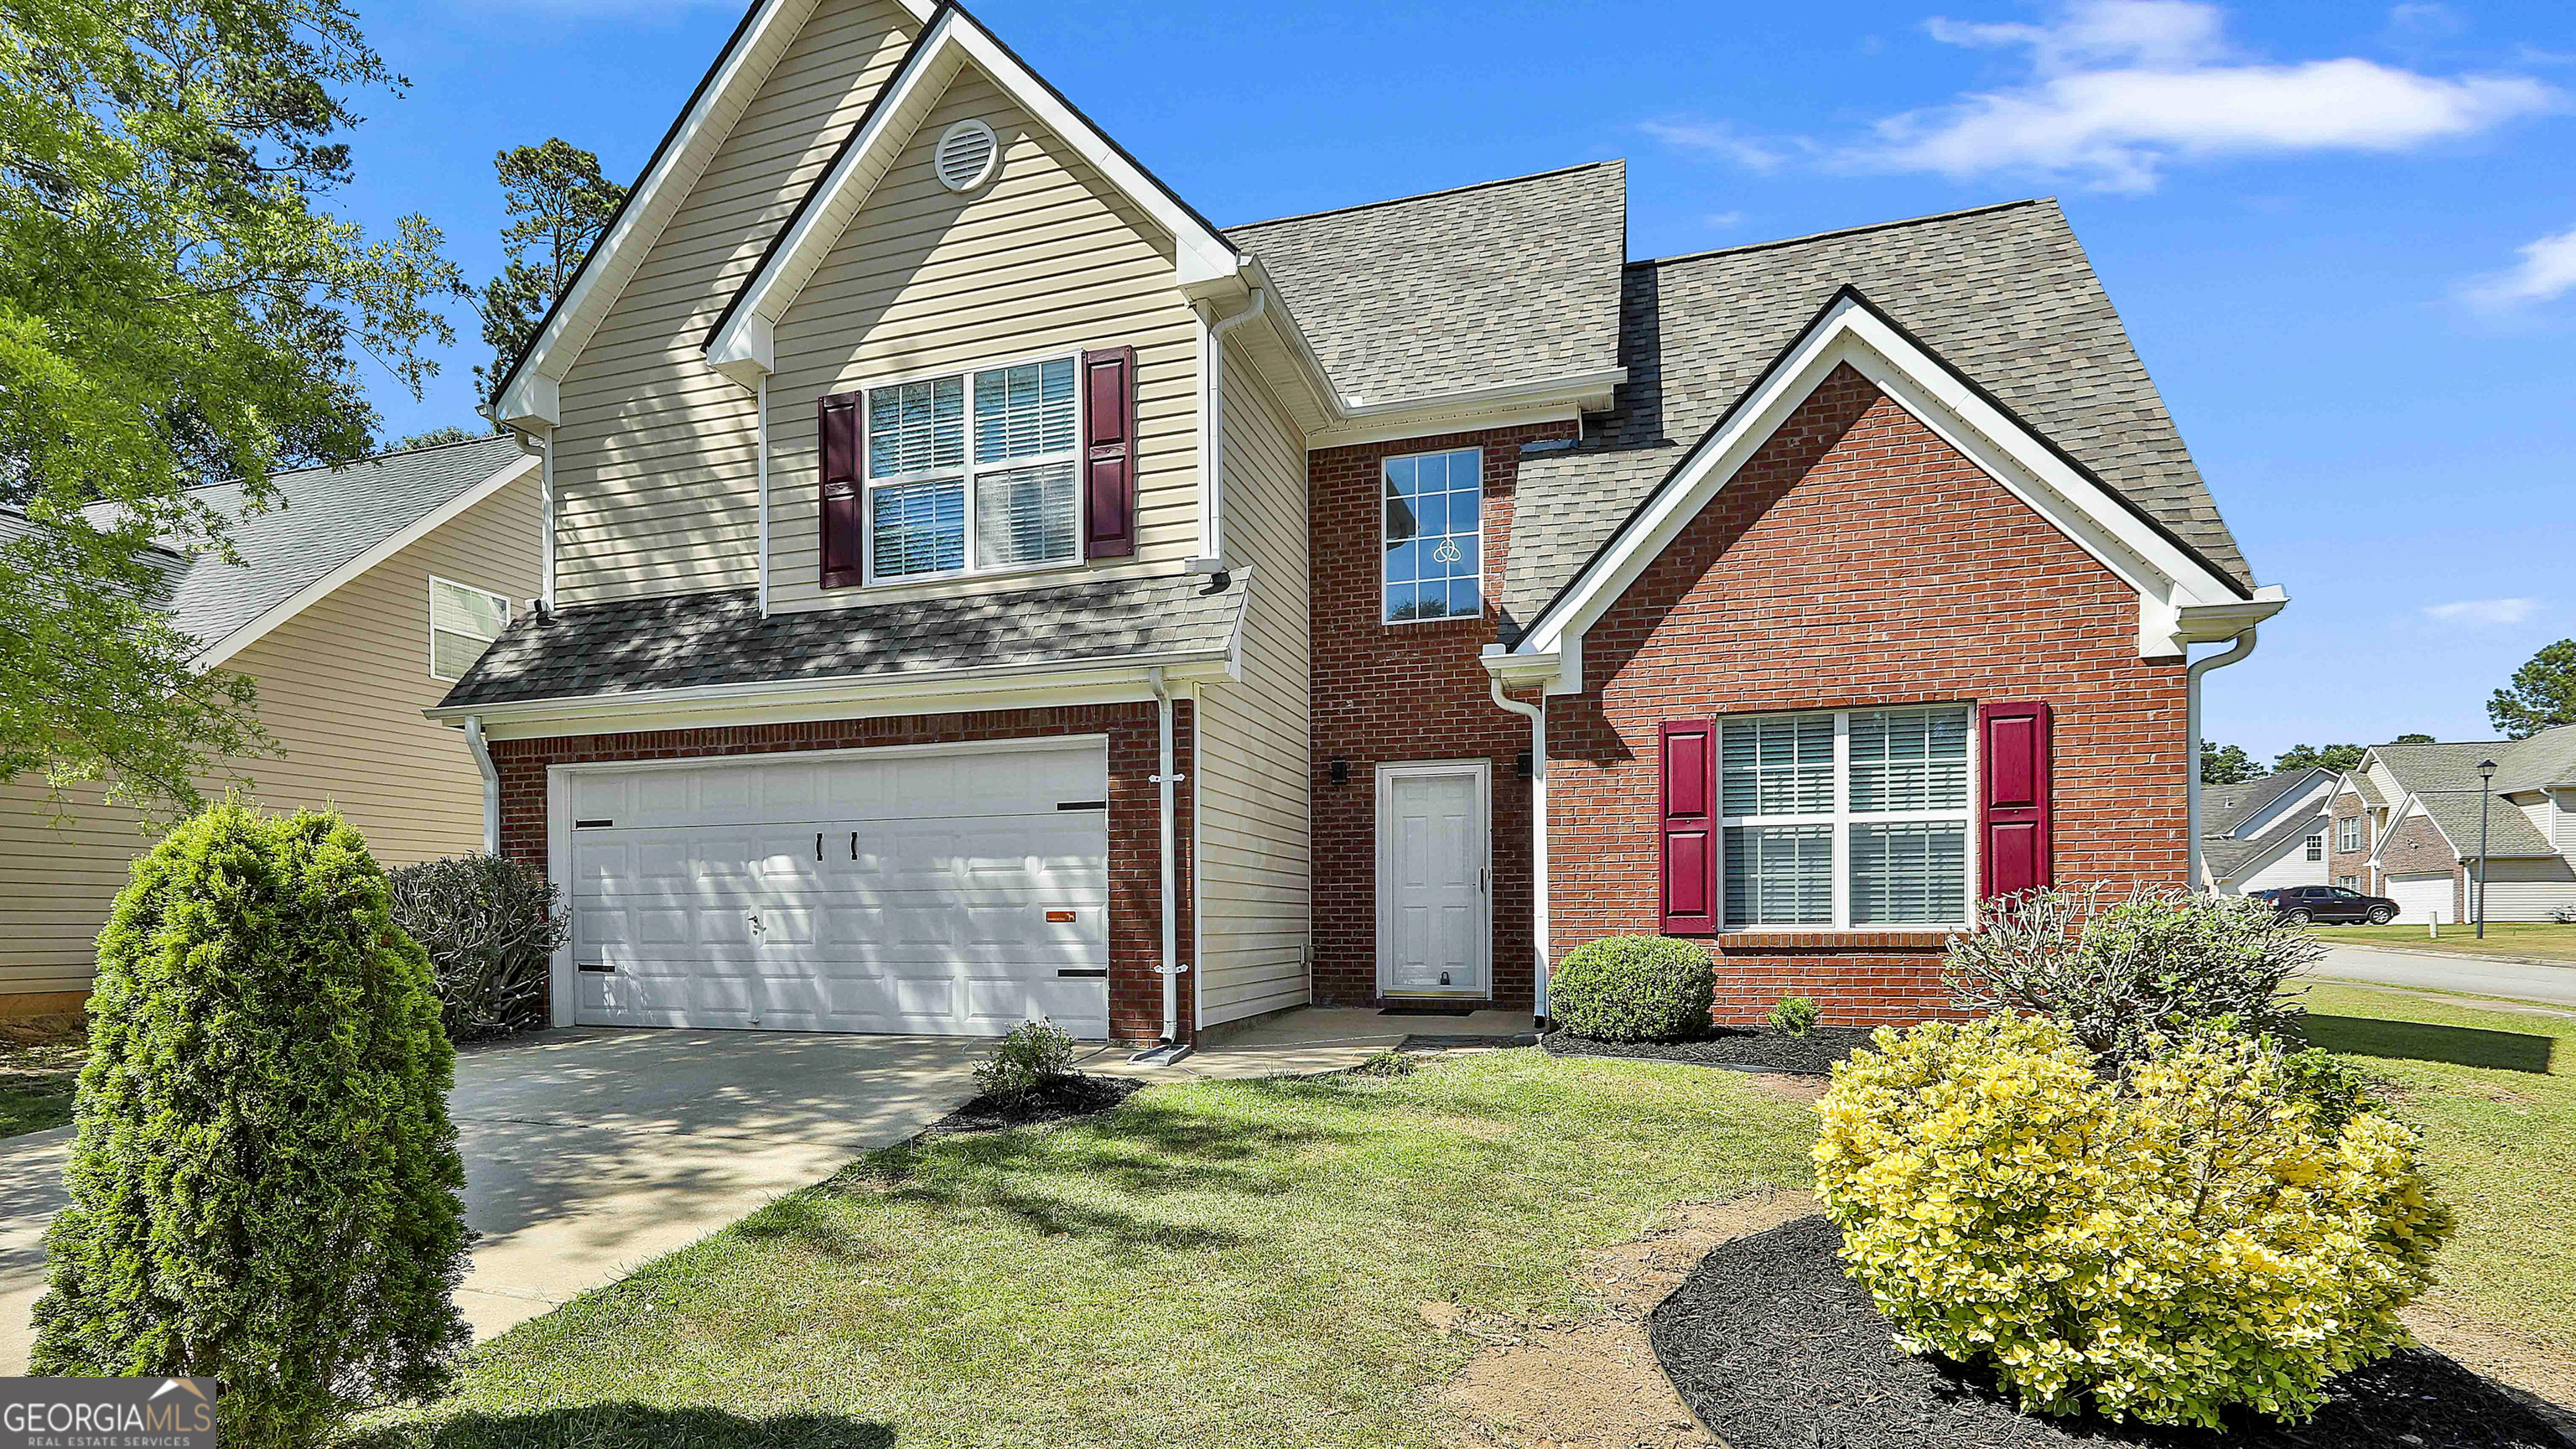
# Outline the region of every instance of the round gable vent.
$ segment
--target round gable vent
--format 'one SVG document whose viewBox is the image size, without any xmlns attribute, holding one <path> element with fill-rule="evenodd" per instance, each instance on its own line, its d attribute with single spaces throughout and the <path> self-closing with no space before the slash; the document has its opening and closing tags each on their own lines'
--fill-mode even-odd
<svg viewBox="0 0 2576 1449">
<path fill-rule="evenodd" d="M 950 190 L 963 193 L 972 190 L 987 180 L 995 166 L 998 150 L 997 138 L 991 127 L 980 119 L 958 121 L 943 132 L 936 145 L 934 166 L 939 179 Z"/>
</svg>

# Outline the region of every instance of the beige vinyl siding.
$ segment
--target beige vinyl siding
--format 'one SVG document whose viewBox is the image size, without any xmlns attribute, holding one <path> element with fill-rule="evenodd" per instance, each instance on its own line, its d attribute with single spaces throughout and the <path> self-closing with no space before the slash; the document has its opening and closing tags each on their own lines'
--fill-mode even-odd
<svg viewBox="0 0 2576 1449">
<path fill-rule="evenodd" d="M 2501 922 L 2547 922 L 2558 912 L 2576 910 L 2576 871 L 2565 856 L 2500 858 L 2492 860 L 2487 889 L 2487 920 Z M 2474 889 L 2474 861 L 2468 871 Z"/>
<path fill-rule="evenodd" d="M 816 400 L 877 381 L 1097 347 L 1132 345 L 1137 349 L 1139 548 L 1135 557 L 1090 567 L 1163 572 L 1197 552 L 1196 322 L 1173 282 L 1173 242 L 1066 145 L 968 65 L 938 99 L 778 325 L 771 389 L 771 608 L 789 611 L 991 590 L 998 576 L 824 591 L 819 587 Z M 994 178 L 972 193 L 952 193 L 937 180 L 930 165 L 937 138 L 951 123 L 972 117 L 992 125 L 1002 150 Z M 1023 582 L 1081 575 L 1078 569 L 1021 575 Z"/>
<path fill-rule="evenodd" d="M 1311 750 L 1307 477 L 1304 440 L 1238 347 L 1229 343 L 1224 373 L 1225 553 L 1252 570 L 1242 641 L 1242 680 L 1205 686 L 1199 695 L 1199 901 L 1201 1025 L 1214 1025 L 1307 1001 L 1306 953 L 1310 931 Z"/>
<path fill-rule="evenodd" d="M 225 666 L 257 681 L 260 718 L 287 753 L 241 763 L 253 801 L 272 810 L 335 803 L 365 834 L 378 859 L 391 866 L 480 849 L 483 836 L 483 783 L 459 731 L 421 718 L 449 689 L 429 673 L 428 581 L 431 575 L 504 595 L 518 608 L 539 590 L 541 519 L 538 485 L 525 477 L 318 601 L 233 657 Z M 94 938 L 133 859 L 151 844 L 130 812 L 107 808 L 93 788 L 74 795 L 72 823 L 60 831 L 47 824 L 41 780 L 0 782 L 0 993 L 82 990 L 90 980 Z"/>
<path fill-rule="evenodd" d="M 766 79 L 562 381 L 560 426 L 554 430 L 558 602 L 569 605 L 605 599 L 752 585 L 757 572 L 756 405 L 754 394 L 707 367 L 701 350 L 706 332 L 898 62 L 917 25 L 894 0 L 825 0 Z"/>
</svg>

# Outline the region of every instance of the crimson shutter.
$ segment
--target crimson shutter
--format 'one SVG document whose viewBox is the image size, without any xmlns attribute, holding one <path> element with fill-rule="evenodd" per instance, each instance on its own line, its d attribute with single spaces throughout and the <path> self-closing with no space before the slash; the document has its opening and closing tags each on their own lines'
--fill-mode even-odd
<svg viewBox="0 0 2576 1449">
<path fill-rule="evenodd" d="M 1085 453 L 1083 474 L 1086 557 L 1124 556 L 1135 550 L 1135 355 L 1132 346 L 1086 352 L 1083 356 Z"/>
<path fill-rule="evenodd" d="M 819 519 L 821 586 L 826 589 L 854 586 L 863 582 L 861 505 L 859 477 L 859 396 L 854 393 L 822 397 L 818 403 L 818 441 L 820 458 Z"/>
<path fill-rule="evenodd" d="M 1715 725 L 1705 720 L 1667 722 L 1662 726 L 1660 775 L 1661 841 L 1661 923 L 1665 934 L 1715 934 L 1717 927 L 1717 848 L 1715 816 Z"/>
<path fill-rule="evenodd" d="M 2044 702 L 1989 703 L 1980 708 L 1983 896 L 1992 898 L 2053 883 L 2050 853 L 2050 710 Z"/>
</svg>

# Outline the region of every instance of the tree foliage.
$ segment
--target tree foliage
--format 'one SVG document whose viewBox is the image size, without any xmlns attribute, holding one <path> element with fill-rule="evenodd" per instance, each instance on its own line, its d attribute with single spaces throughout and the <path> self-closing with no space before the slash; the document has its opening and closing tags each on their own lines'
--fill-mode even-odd
<svg viewBox="0 0 2576 1449">
<path fill-rule="evenodd" d="M 2510 738 L 2520 739 L 2554 727 L 2576 724 L 2576 639 L 2565 639 L 2544 647 L 2514 673 L 2508 686 L 2493 693 L 2487 706 L 2492 724 Z"/>
<path fill-rule="evenodd" d="M 2342 772 L 2358 768 L 2366 752 L 2365 746 L 2350 744 L 2333 744 L 2318 746 L 2301 744 L 2293 746 L 2276 757 L 2272 770 L 2279 772 L 2316 767 Z"/>
<path fill-rule="evenodd" d="M 469 1234 L 461 1218 L 462 1163 L 445 1102 L 454 1069 L 423 949 L 394 925 L 387 878 L 356 831 L 328 811 L 270 818 L 228 801 L 186 821 L 137 864 L 102 933 L 74 1139 L 64 1176 L 70 1199 L 48 1233 L 49 1290 L 36 1307 L 32 1369 L 39 1374 L 214 1376 L 225 1442 L 258 1445 L 312 1444 L 349 1408 L 432 1395 L 445 1385 L 468 1336 L 450 1295 L 465 1271 Z"/>
<path fill-rule="evenodd" d="M 627 189 L 603 178 L 596 155 L 555 137 L 539 145 L 515 147 L 496 153 L 495 166 L 512 222 L 502 234 L 508 260 L 502 273 L 488 281 L 482 295 L 483 340 L 493 348 L 493 363 L 475 372 L 487 398 L 531 343 L 548 310 L 572 279 L 625 198 Z"/>
<path fill-rule="evenodd" d="M 2220 744 L 2204 739 L 2201 745 L 2200 776 L 2202 784 L 2221 785 L 2241 783 L 2255 778 L 2259 771 L 2257 764 L 2241 746 Z"/>
<path fill-rule="evenodd" d="M 224 549 L 225 519 L 187 490 L 197 483 L 238 476 L 248 506 L 269 502 L 272 470 L 363 456 L 377 423 L 356 371 L 363 355 L 415 392 L 435 367 L 424 348 L 453 338 L 434 306 L 458 286 L 435 226 L 415 214 L 374 240 L 318 203 L 350 178 L 350 91 L 401 87 L 336 0 L 14 0 L 0 29 L 0 502 L 28 520 L 0 537 L 0 628 L 18 642 L 0 656 L 0 772 L 43 771 L 55 789 L 94 779 L 118 794 L 192 805 L 190 779 L 211 758 L 260 742 L 247 685 L 195 673 L 189 644 L 143 605 L 168 557 Z M 83 658 L 43 665 L 50 641 L 80 640 Z"/>
<path fill-rule="evenodd" d="M 2412 732 L 2398 735 L 2392 742 L 2399 745 L 2414 744 L 2430 744 L 2436 742 L 2435 737 L 2429 734 Z"/>
<path fill-rule="evenodd" d="M 421 433 L 406 436 L 393 445 L 393 451 L 406 451 L 457 444 L 496 435 L 491 429 L 470 429 L 455 425 L 442 425 Z"/>
</svg>

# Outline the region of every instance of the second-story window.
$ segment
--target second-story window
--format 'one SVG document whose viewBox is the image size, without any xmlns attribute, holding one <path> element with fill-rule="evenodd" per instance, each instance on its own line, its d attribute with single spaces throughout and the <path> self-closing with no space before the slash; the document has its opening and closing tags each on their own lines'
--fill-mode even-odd
<svg viewBox="0 0 2576 1449">
<path fill-rule="evenodd" d="M 1392 623 L 1481 617 L 1481 513 L 1482 451 L 1474 448 L 1384 460 L 1382 516 L 1384 621 Z"/>
<path fill-rule="evenodd" d="M 2358 815 L 2338 818 L 2336 825 L 2336 849 L 2340 852 L 2354 852 L 2363 848 L 2363 821 Z"/>
<path fill-rule="evenodd" d="M 1075 561 L 1080 554 L 1078 460 L 1080 446 L 1075 357 L 1069 356 L 910 380 L 866 389 L 865 421 L 869 577 L 878 581 L 969 571 L 996 571 Z"/>
<path fill-rule="evenodd" d="M 2320 832 L 2308 835 L 2305 839 L 2305 860 L 2312 862 L 2322 861 L 2324 857 L 2325 835 Z"/>
</svg>

